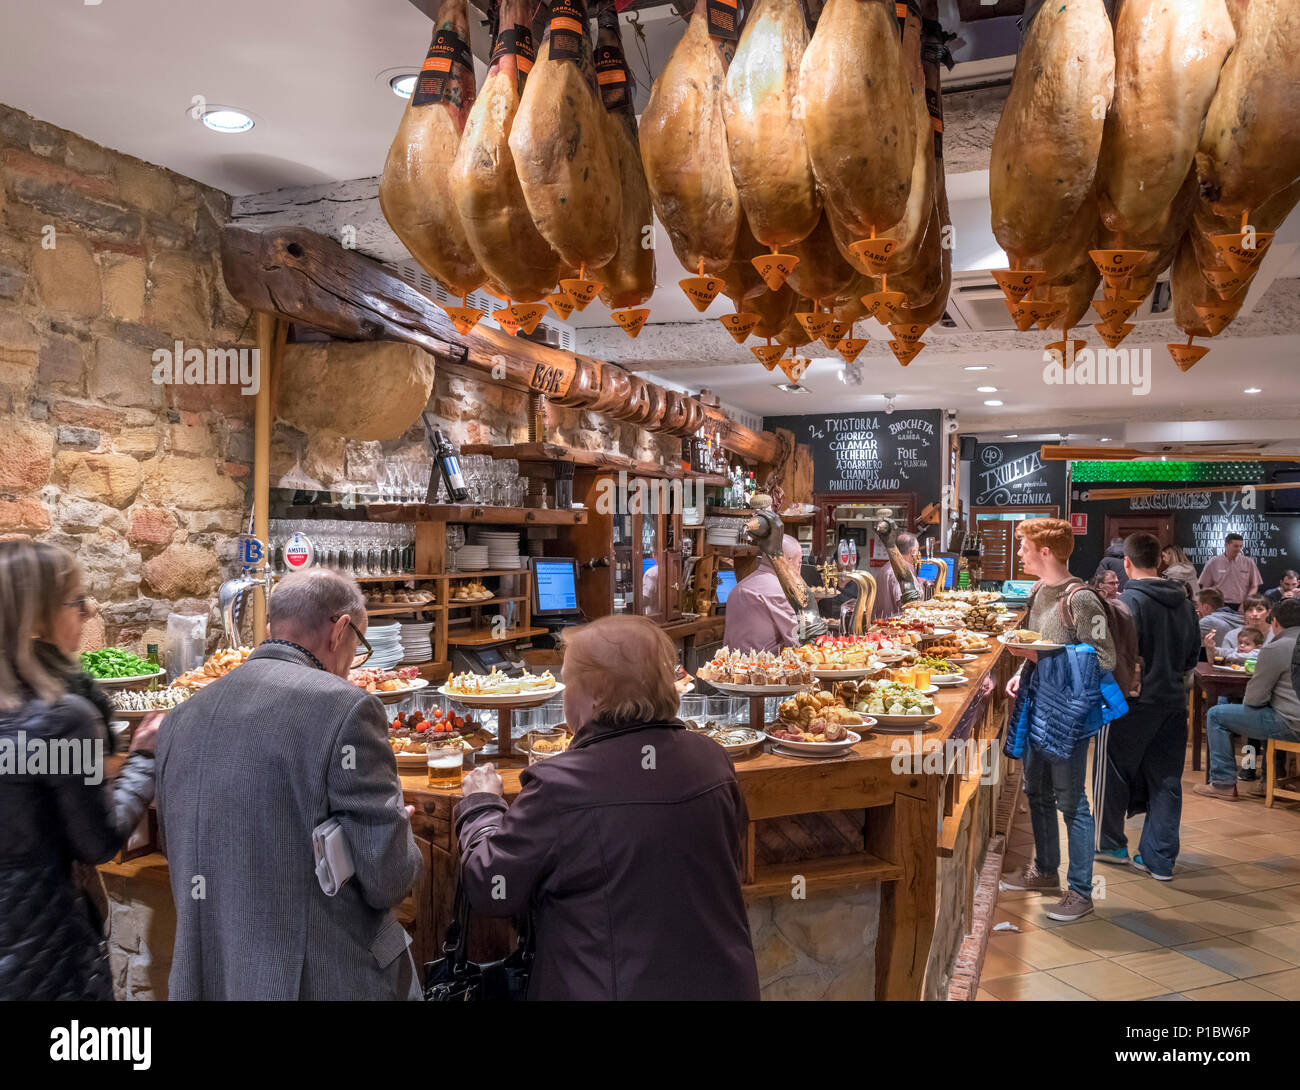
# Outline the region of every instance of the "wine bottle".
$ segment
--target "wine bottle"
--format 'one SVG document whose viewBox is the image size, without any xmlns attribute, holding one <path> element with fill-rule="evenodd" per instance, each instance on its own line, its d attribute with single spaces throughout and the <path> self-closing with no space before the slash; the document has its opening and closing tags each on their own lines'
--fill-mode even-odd
<svg viewBox="0 0 1300 1090">
<path fill-rule="evenodd" d="M 469 496 L 460 466 L 458 451 L 443 434 L 440 429 L 435 428 L 433 434 L 433 444 L 436 457 L 444 480 L 449 502 L 458 504 L 466 502 Z"/>
</svg>

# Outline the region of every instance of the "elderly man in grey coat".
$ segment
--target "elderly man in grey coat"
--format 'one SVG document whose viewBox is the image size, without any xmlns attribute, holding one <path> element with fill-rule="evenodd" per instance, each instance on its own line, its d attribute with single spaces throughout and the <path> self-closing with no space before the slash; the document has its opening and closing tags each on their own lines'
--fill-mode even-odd
<svg viewBox="0 0 1300 1090">
<path fill-rule="evenodd" d="M 421 995 L 406 933 L 392 912 L 413 886 L 421 866 L 378 698 L 346 681 L 367 625 L 364 599 L 353 580 L 328 570 L 315 569 L 285 577 L 271 595 L 268 611 L 270 637 L 241 666 L 209 685 L 167 716 L 159 730 L 157 808 L 178 919 L 169 991 L 172 999 L 406 999 Z M 356 873 L 332 898 L 324 893 L 315 874 L 312 832 L 331 816 L 339 821 L 350 848 Z"/>
</svg>

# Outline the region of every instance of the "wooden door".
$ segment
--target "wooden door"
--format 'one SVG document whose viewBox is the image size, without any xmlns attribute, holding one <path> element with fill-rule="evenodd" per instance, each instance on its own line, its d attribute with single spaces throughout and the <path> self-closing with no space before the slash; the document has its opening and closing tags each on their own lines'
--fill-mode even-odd
<svg viewBox="0 0 1300 1090">
<path fill-rule="evenodd" d="M 1125 538 L 1131 534 L 1140 532 L 1155 535 L 1163 547 L 1172 543 L 1172 516 L 1168 514 L 1154 514 L 1115 516 L 1107 515 L 1105 519 L 1103 549 L 1116 538 Z"/>
<path fill-rule="evenodd" d="M 1059 517 L 1059 508 L 1053 504 L 1029 508 L 999 507 L 973 507 L 971 514 L 971 527 L 983 535 L 985 549 L 983 561 L 983 581 L 1030 580 L 1035 578 L 1025 572 L 1017 556 L 1019 542 L 1015 535 L 1015 527 L 1025 519 L 1033 517 Z"/>
</svg>

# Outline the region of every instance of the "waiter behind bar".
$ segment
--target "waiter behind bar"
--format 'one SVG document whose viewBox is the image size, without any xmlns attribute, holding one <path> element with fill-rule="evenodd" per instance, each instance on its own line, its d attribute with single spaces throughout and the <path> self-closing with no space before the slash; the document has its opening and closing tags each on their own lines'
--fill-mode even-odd
<svg viewBox="0 0 1300 1090">
<path fill-rule="evenodd" d="M 872 612 L 872 620 L 876 621 L 894 616 L 900 609 L 902 602 L 902 590 L 890 563 L 886 561 L 878 577 L 878 590 Z M 917 535 L 904 531 L 898 534 L 896 544 L 901 557 L 914 569 L 918 567 L 920 559 L 920 547 Z"/>
<path fill-rule="evenodd" d="M 1225 604 L 1238 611 L 1246 598 L 1256 593 L 1262 584 L 1262 578 L 1255 562 L 1243 554 L 1244 539 L 1240 533 L 1230 533 L 1226 536 L 1224 552 L 1207 562 L 1200 576 L 1199 583 L 1201 589 L 1218 589 L 1223 596 Z"/>
<path fill-rule="evenodd" d="M 742 651 L 776 651 L 796 645 L 796 615 L 769 560 L 761 555 L 755 569 L 734 587 L 727 599 L 724 642 L 730 648 Z M 782 544 L 784 559 L 798 572 L 802 563 L 802 551 L 798 541 L 785 534 Z"/>
</svg>

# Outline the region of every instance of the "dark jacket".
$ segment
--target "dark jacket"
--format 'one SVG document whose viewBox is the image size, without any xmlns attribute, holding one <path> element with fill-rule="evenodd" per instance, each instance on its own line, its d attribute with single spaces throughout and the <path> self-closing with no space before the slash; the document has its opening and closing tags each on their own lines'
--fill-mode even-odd
<svg viewBox="0 0 1300 1090">
<path fill-rule="evenodd" d="M 380 700 L 344 679 L 314 667 L 302 651 L 282 643 L 262 643 L 242 666 L 209 685 L 167 715 L 158 734 L 158 817 L 168 859 L 177 923 L 168 995 L 173 999 L 364 1000 L 419 998 L 407 934 L 392 912 L 418 878 L 422 859 L 413 839 Z M 341 823 L 356 871 L 332 898 L 323 893 L 313 867 L 312 829 L 333 815 Z M 197 878 L 202 877 L 202 896 L 195 896 Z"/>
<path fill-rule="evenodd" d="M 112 999 L 112 989 L 101 914 L 79 881 L 78 871 L 112 858 L 139 822 L 153 795 L 154 757 L 140 752 L 130 755 L 115 781 L 104 778 L 103 758 L 112 751 L 110 736 L 96 706 L 82 696 L 69 694 L 56 704 L 33 700 L 17 710 L 0 716 L 0 758 L 6 773 L 0 776 L 0 1000 Z M 31 761 L 36 739 L 51 756 L 61 747 L 71 760 L 72 746 L 86 763 L 74 770 L 16 771 L 19 746 Z"/>
<path fill-rule="evenodd" d="M 521 791 L 509 808 L 497 794 L 473 793 L 456 806 L 456 821 L 463 862 L 462 880 L 473 910 L 492 916 L 518 916 L 531 907 L 535 915 L 537 950 L 528 999 L 630 1000 L 671 999 L 758 1000 L 759 994 L 756 965 L 741 884 L 746 811 L 730 760 L 719 745 L 672 720 L 621 728 L 592 723 L 579 730 L 567 752 L 535 764 L 520 774 Z"/>
<path fill-rule="evenodd" d="M 1106 571 L 1116 571 L 1121 591 L 1126 587 L 1128 580 L 1124 565 L 1124 547 L 1121 542 L 1108 547 L 1094 575 L 1094 579 Z"/>
<path fill-rule="evenodd" d="M 1195 607 L 1187 597 L 1182 583 L 1172 579 L 1131 579 L 1120 597 L 1131 613 L 1138 636 L 1138 647 L 1143 666 L 1140 695 L 1131 702 L 1139 707 L 1183 705 L 1186 700 L 1185 678 L 1198 660 L 1201 644 L 1200 631 Z"/>
</svg>

